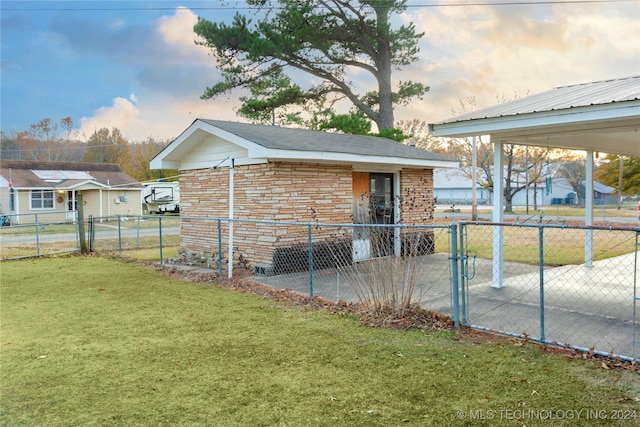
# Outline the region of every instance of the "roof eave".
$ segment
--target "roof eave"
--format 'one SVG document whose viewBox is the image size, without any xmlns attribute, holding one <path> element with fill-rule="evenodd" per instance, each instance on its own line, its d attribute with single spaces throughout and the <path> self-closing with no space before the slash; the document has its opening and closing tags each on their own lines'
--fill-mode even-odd
<svg viewBox="0 0 640 427">
<path fill-rule="evenodd" d="M 515 132 L 532 128 L 543 129 L 573 125 L 578 125 L 586 129 L 598 129 L 604 126 L 611 127 L 610 121 L 621 121 L 640 117 L 640 100 L 579 107 L 560 111 L 556 110 L 506 116 L 470 119 L 461 121 L 447 121 L 428 125 L 430 130 L 437 137 L 464 137 L 484 135 L 490 135 L 502 132 Z"/>
<path fill-rule="evenodd" d="M 430 159 L 421 159 L 398 157 L 377 156 L 345 153 L 310 151 L 284 150 L 270 149 L 264 157 L 271 161 L 315 161 L 324 163 L 351 164 L 366 164 L 393 165 L 405 167 L 420 168 L 455 168 L 459 166 L 459 162 L 455 161 L 451 161 Z"/>
</svg>

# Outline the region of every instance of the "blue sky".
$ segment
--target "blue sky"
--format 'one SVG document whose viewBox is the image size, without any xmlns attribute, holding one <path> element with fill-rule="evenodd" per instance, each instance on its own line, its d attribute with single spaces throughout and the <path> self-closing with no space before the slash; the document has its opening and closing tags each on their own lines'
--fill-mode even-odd
<svg viewBox="0 0 640 427">
<path fill-rule="evenodd" d="M 237 0 L 215 1 L 15 1 L 1 0 L 0 32 L 0 129 L 5 132 L 23 130 L 44 118 L 61 119 L 71 115 L 81 140 L 100 127 L 116 127 L 131 140 L 174 138 L 197 117 L 227 120 L 242 120 L 234 114 L 239 93 L 208 101 L 199 98 L 205 87 L 216 82 L 219 76 L 213 59 L 205 48 L 195 45 L 192 28 L 198 16 L 214 21 L 229 21 L 235 12 L 251 13 L 244 2 Z M 472 7 L 467 0 L 436 1 L 428 0 L 409 0 L 409 8 L 397 21 L 413 22 L 425 35 L 421 42 L 420 61 L 393 75 L 400 80 L 419 80 L 429 85 L 432 91 L 423 98 L 396 110 L 396 120 L 417 118 L 429 122 L 443 120 L 460 110 L 460 101 L 474 96 L 478 107 L 493 105 L 500 99 L 535 93 L 559 86 L 640 74 L 640 0 L 621 1 L 537 3 L 510 5 L 498 0 L 476 1 Z M 364 89 L 372 88 L 373 80 L 363 74 L 353 74 L 353 81 Z"/>
</svg>

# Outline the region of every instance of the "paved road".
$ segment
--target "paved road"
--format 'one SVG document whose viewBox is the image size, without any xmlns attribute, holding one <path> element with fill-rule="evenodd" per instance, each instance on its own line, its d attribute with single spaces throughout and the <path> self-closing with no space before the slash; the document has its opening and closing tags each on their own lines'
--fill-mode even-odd
<svg viewBox="0 0 640 427">
<path fill-rule="evenodd" d="M 637 217 L 610 217 L 594 214 L 593 219 L 594 222 L 618 223 L 623 224 L 634 224 L 640 227 L 640 222 Z M 557 216 L 550 213 L 543 217 L 544 223 L 552 223 L 556 222 L 560 223 L 568 221 L 580 221 L 584 222 L 584 216 Z M 434 214 L 436 218 L 448 218 L 452 220 L 460 220 L 471 221 L 471 213 L 465 212 L 455 213 L 438 211 Z M 539 216 L 535 214 L 520 214 L 516 215 L 506 214 L 503 216 L 507 220 L 518 220 L 522 223 L 535 223 L 539 222 Z M 478 214 L 478 219 L 484 221 L 491 221 L 491 213 Z"/>
<path fill-rule="evenodd" d="M 158 236 L 158 228 L 143 228 L 139 229 L 133 228 L 122 228 L 120 236 L 124 238 L 138 237 Z M 38 235 L 39 242 L 44 243 L 68 241 L 77 241 L 76 233 L 58 233 L 52 234 L 42 233 Z M 9 237 L 2 236 L 1 240 L 10 242 L 12 244 L 33 244 L 35 239 L 34 234 L 26 234 L 12 235 Z M 96 232 L 96 239 L 117 239 L 119 235 L 117 228 L 113 229 L 100 227 Z M 162 230 L 163 235 L 174 235 L 179 234 L 180 227 L 167 227 Z"/>
</svg>

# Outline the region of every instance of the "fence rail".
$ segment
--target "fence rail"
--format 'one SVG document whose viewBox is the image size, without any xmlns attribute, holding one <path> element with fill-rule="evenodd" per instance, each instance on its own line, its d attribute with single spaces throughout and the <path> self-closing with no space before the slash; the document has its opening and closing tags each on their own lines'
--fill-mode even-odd
<svg viewBox="0 0 640 427">
<path fill-rule="evenodd" d="M 221 277 L 240 277 L 265 285 L 337 301 L 358 302 L 378 311 L 390 300 L 400 308 L 411 304 L 452 316 L 456 324 L 523 337 L 546 343 L 640 361 L 640 292 L 638 288 L 638 256 L 640 228 L 610 227 L 605 228 L 539 223 L 454 222 L 446 225 L 334 224 L 258 221 L 218 218 L 152 216 L 90 218 L 86 225 L 91 250 L 158 261 L 179 268 L 204 269 Z M 0 228 L 2 260 L 79 251 L 78 222 L 47 222 L 40 216 L 34 223 Z"/>
</svg>

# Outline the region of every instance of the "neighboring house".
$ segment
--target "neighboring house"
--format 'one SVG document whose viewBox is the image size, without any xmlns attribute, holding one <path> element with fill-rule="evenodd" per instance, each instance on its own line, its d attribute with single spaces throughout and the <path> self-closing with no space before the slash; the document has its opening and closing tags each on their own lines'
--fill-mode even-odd
<svg viewBox="0 0 640 427">
<path fill-rule="evenodd" d="M 594 181 L 593 184 L 594 194 L 593 201 L 594 205 L 614 205 L 618 203 L 618 196 L 617 189 L 606 185 L 596 181 Z M 580 200 L 584 200 L 585 191 L 585 182 L 583 181 L 580 186 Z"/>
<path fill-rule="evenodd" d="M 436 203 L 440 205 L 471 205 L 472 201 L 472 180 L 456 169 L 439 169 L 434 171 L 434 187 Z M 487 205 L 491 203 L 491 192 L 479 183 L 476 183 L 476 200 L 478 205 Z"/>
<path fill-rule="evenodd" d="M 120 165 L 86 163 L 3 160 L 0 166 L 0 212 L 10 216 L 12 224 L 35 223 L 36 214 L 40 214 L 38 221 L 70 221 L 76 218 L 78 194 L 82 194 L 84 216 L 103 217 L 117 215 L 140 215 L 142 211 L 141 192 L 145 187 L 121 170 Z"/>
<path fill-rule="evenodd" d="M 437 154 L 382 138 L 210 120 L 198 119 L 151 161 L 151 169 L 180 169 L 181 211 L 182 218 L 181 239 L 182 248 L 204 252 L 216 252 L 217 229 L 204 221 L 190 221 L 189 217 L 231 218 L 245 220 L 311 222 L 339 224 L 372 222 L 414 224 L 432 220 L 434 207 L 433 182 L 433 169 L 439 167 L 458 167 L 458 162 Z M 294 226 L 286 227 L 245 222 L 236 225 L 233 235 L 234 246 L 249 265 L 263 264 L 274 265 L 274 253 L 307 242 L 306 227 Z M 346 238 L 356 260 L 366 258 L 366 237 L 350 235 Z M 314 232 L 314 240 L 322 240 L 336 229 L 322 228 Z"/>
<path fill-rule="evenodd" d="M 575 192 L 573 188 L 565 178 L 557 175 L 550 177 L 541 183 L 531 183 L 528 189 L 528 198 L 525 189 L 518 191 L 513 197 L 512 202 L 513 206 L 528 206 L 571 205 L 581 205 L 585 199 L 585 190 L 584 181 L 580 186 L 579 194 Z M 434 188 L 437 205 L 470 205 L 472 201 L 472 181 L 457 170 L 439 170 L 434 171 Z M 616 189 L 594 181 L 594 205 L 617 204 L 617 194 Z M 477 205 L 488 205 L 492 203 L 492 192 L 478 183 L 476 189 Z M 521 185 L 516 182 L 516 186 Z"/>
</svg>

